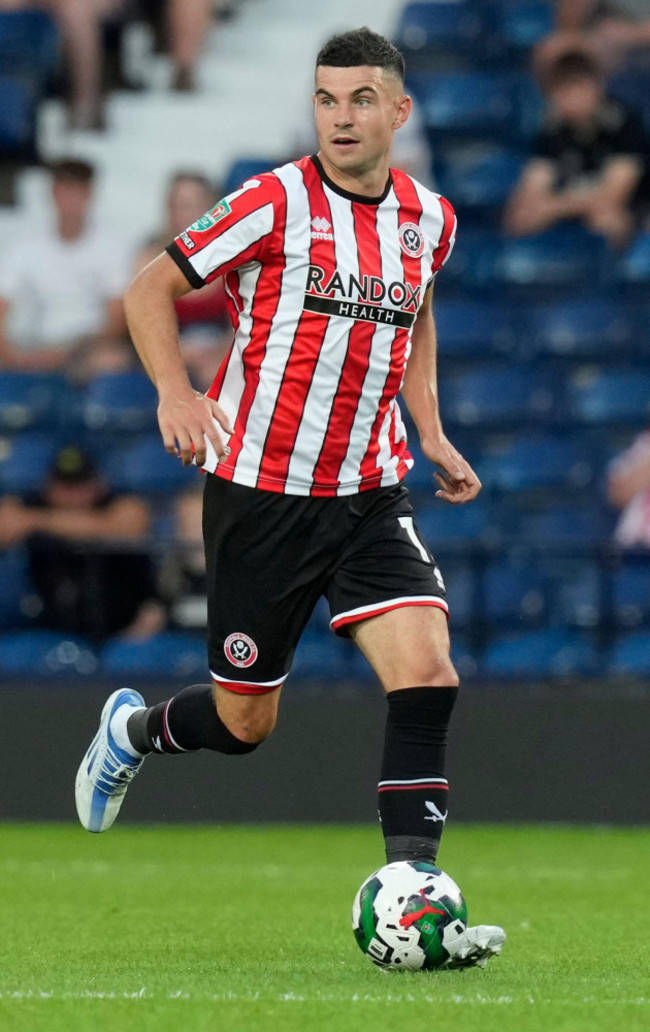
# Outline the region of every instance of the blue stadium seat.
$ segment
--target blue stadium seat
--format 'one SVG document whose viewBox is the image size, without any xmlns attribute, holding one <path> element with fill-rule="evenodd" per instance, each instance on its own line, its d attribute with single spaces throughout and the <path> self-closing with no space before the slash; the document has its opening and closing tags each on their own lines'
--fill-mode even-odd
<svg viewBox="0 0 650 1032">
<path fill-rule="evenodd" d="M 512 352 L 515 347 L 517 339 L 516 327 L 511 308 L 494 302 L 473 300 L 470 298 L 466 300 L 436 302 L 434 309 L 439 348 L 442 360 L 448 357 L 483 357 L 492 353 L 498 354 Z"/>
<path fill-rule="evenodd" d="M 575 439 L 548 434 L 535 436 L 525 435 L 507 439 L 492 449 L 486 448 L 481 459 L 476 463 L 478 475 L 484 486 L 504 491 L 523 491 L 529 489 L 565 488 L 570 489 L 583 488 L 592 481 L 594 459 Z"/>
<path fill-rule="evenodd" d="M 62 376 L 55 375 L 0 371 L 0 431 L 19 431 L 50 426 L 60 419 L 62 409 L 66 409 L 70 391 L 67 382 Z"/>
<path fill-rule="evenodd" d="M 447 561 L 442 554 L 441 561 L 443 566 L 442 573 L 446 588 L 451 622 L 454 628 L 464 628 L 469 627 L 473 624 L 476 614 L 476 580 L 474 572 L 470 566 L 465 563 L 457 562 L 452 559 Z"/>
<path fill-rule="evenodd" d="M 472 368 L 444 379 L 444 388 L 441 392 L 441 403 L 444 418 L 467 426 L 519 424 L 523 421 L 533 421 L 548 420 L 552 415 L 554 401 L 550 383 L 538 372 L 512 364 L 512 366 L 488 366 Z"/>
<path fill-rule="evenodd" d="M 603 239 L 577 226 L 559 226 L 542 234 L 515 239 L 502 239 L 498 245 L 487 243 L 477 253 L 466 277 L 468 284 L 481 288 L 506 289 L 512 292 L 523 293 L 532 300 L 537 300 L 541 291 L 573 291 L 600 283 L 606 273 L 605 248 Z"/>
<path fill-rule="evenodd" d="M 297 647 L 291 671 L 291 677 L 306 680 L 351 681 L 366 680 L 374 676 L 358 650 L 351 642 L 338 640 L 331 631 L 321 632 L 310 628 L 304 632 Z"/>
<path fill-rule="evenodd" d="M 515 136 L 518 120 L 518 105 L 515 81 L 509 73 L 469 72 L 452 72 L 438 75 L 410 75 L 409 82 L 420 103 L 423 121 L 435 145 L 441 133 L 448 136 L 496 140 L 508 140 Z"/>
<path fill-rule="evenodd" d="M 547 0 L 497 0 L 494 6 L 494 30 L 512 56 L 526 54 L 534 45 L 551 32 L 554 26 L 554 18 L 553 5 Z"/>
<path fill-rule="evenodd" d="M 0 154 L 30 154 L 34 147 L 35 123 L 37 95 L 33 84 L 16 76 L 0 75 L 0 94 L 2 101 L 0 108 Z"/>
<path fill-rule="evenodd" d="M 630 627 L 650 622 L 650 555 L 640 555 L 624 559 L 620 566 L 614 573 L 612 579 L 612 597 L 615 619 L 619 625 Z"/>
<path fill-rule="evenodd" d="M 267 155 L 262 157 L 244 158 L 238 159 L 231 164 L 226 174 L 223 185 L 224 196 L 236 191 L 244 182 L 256 176 L 271 170 L 278 165 L 278 160 Z"/>
<path fill-rule="evenodd" d="M 144 641 L 131 641 L 117 638 L 107 643 L 100 652 L 101 672 L 108 676 L 142 678 L 178 677 L 183 679 L 204 681 L 209 679 L 209 673 L 206 646 L 204 638 L 173 632 L 164 632 Z"/>
<path fill-rule="evenodd" d="M 26 10 L 0 12 L 0 64 L 5 71 L 10 72 L 28 71 L 40 77 L 44 84 L 56 68 L 59 55 L 59 35 L 56 23 L 50 15 L 41 10 Z"/>
<path fill-rule="evenodd" d="M 453 0 L 449 2 L 438 1 L 409 3 L 402 8 L 396 34 L 396 45 L 408 52 L 414 52 L 431 49 L 446 51 L 453 50 L 465 52 L 476 44 L 483 26 L 479 11 L 479 7 L 465 0 Z"/>
<path fill-rule="evenodd" d="M 612 649 L 607 666 L 607 673 L 613 675 L 635 675 L 646 678 L 650 675 L 650 631 L 638 631 L 622 635 L 616 642 Z"/>
<path fill-rule="evenodd" d="M 483 584 L 484 592 L 484 616 L 490 624 L 539 625 L 545 613 L 547 604 L 547 589 L 542 576 L 530 561 L 505 559 L 489 563 L 485 571 Z"/>
<path fill-rule="evenodd" d="M 183 467 L 180 458 L 167 454 L 159 434 L 152 434 L 141 437 L 131 444 L 113 449 L 102 464 L 103 471 L 112 487 L 116 492 L 137 493 L 167 493 L 182 490 L 198 484 L 200 475 L 195 467 Z"/>
<path fill-rule="evenodd" d="M 552 621 L 562 626 L 591 628 L 597 626 L 601 619 L 603 610 L 600 567 L 597 561 L 568 559 L 543 559 L 541 565 L 547 582 L 551 585 L 552 597 Z"/>
<path fill-rule="evenodd" d="M 498 531 L 492 520 L 492 514 L 487 504 L 481 500 L 474 501 L 471 505 L 457 506 L 450 505 L 440 500 L 435 500 L 429 507 L 423 508 L 417 513 L 416 525 L 435 556 L 444 546 L 456 544 L 465 546 L 469 544 L 489 541 L 494 539 Z"/>
<path fill-rule="evenodd" d="M 609 537 L 610 529 L 605 522 L 601 511 L 595 509 L 593 505 L 567 505 L 548 508 L 541 511 L 526 512 L 520 516 L 518 523 L 518 540 L 534 546 L 566 550 L 579 555 L 581 550 L 605 542 Z"/>
<path fill-rule="evenodd" d="M 574 420 L 589 424 L 633 423 L 643 427 L 650 419 L 650 371 L 631 370 L 620 370 L 605 368 L 590 367 L 577 370 L 566 387 L 569 412 Z"/>
<path fill-rule="evenodd" d="M 525 160 L 512 150 L 477 150 L 472 148 L 456 152 L 448 151 L 440 165 L 436 164 L 436 182 L 438 192 L 450 196 L 456 209 L 472 209 L 491 208 L 503 205 L 510 195 L 520 176 Z M 476 211 L 471 216 L 476 217 Z"/>
<path fill-rule="evenodd" d="M 29 561 L 27 553 L 24 549 L 14 548 L 0 553 L 0 627 L 4 630 L 20 627 L 25 623 L 26 614 L 25 609 L 33 590 L 29 575 Z"/>
<path fill-rule="evenodd" d="M 452 661 L 463 682 L 476 676 L 480 666 L 479 652 L 473 645 L 465 635 L 452 632 L 451 645 L 451 655 Z"/>
<path fill-rule="evenodd" d="M 637 112 L 645 124 L 646 131 L 650 131 L 650 73 L 646 67 L 633 68 L 629 67 L 611 77 L 607 85 L 608 94 L 620 101 L 632 110 Z"/>
<path fill-rule="evenodd" d="M 150 429 L 156 425 L 157 395 L 154 386 L 143 372 L 102 373 L 90 381 L 85 390 L 82 405 L 83 422 L 90 430 L 137 432 Z"/>
<path fill-rule="evenodd" d="M 0 437 L 0 493 L 17 494 L 37 490 L 41 487 L 48 475 L 58 443 L 55 437 L 28 431 L 11 437 Z"/>
<path fill-rule="evenodd" d="M 63 677 L 67 680 L 78 676 L 87 678 L 96 672 L 98 664 L 97 658 L 89 642 L 84 637 L 49 631 L 24 631 L 4 634 L 0 639 L 0 674 L 17 677 Z"/>
<path fill-rule="evenodd" d="M 646 292 L 650 283 L 650 233 L 641 233 L 634 240 L 625 254 L 621 257 L 616 268 L 617 279 L 624 285 Z"/>
<path fill-rule="evenodd" d="M 622 303 L 592 295 L 570 300 L 529 307 L 526 316 L 526 335 L 533 351 L 571 357 L 591 356 L 603 358 L 634 348 L 636 327 L 635 313 Z"/>
<path fill-rule="evenodd" d="M 600 669 L 598 650 L 593 643 L 578 632 L 560 628 L 546 628 L 495 639 L 487 646 L 482 663 L 482 671 L 484 675 L 507 678 L 523 677 L 527 678 L 592 675 Z"/>
</svg>

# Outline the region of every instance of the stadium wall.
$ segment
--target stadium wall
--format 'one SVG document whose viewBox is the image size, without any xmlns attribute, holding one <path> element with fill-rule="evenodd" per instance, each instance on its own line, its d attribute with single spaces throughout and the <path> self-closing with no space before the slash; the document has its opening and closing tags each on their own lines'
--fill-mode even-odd
<svg viewBox="0 0 650 1032">
<path fill-rule="evenodd" d="M 546 821 L 604 823 L 644 823 L 649 821 L 650 752 L 646 735 L 650 722 L 650 693 L 645 686 L 593 683 L 463 688 L 455 714 L 449 764 L 454 819 L 461 821 Z M 375 780 L 381 752 L 385 705 L 378 689 L 341 685 L 334 688 L 296 684 L 287 688 L 277 731 L 254 755 L 230 758 L 209 754 L 150 759 L 130 792 L 123 815 L 125 821 L 223 822 L 234 821 L 327 821 L 368 822 L 376 813 Z M 0 690 L 0 820 L 75 820 L 73 786 L 76 768 L 94 730 L 106 694 L 114 685 L 39 688 L 7 683 Z M 148 701 L 166 698 L 178 685 L 147 692 Z"/>
</svg>

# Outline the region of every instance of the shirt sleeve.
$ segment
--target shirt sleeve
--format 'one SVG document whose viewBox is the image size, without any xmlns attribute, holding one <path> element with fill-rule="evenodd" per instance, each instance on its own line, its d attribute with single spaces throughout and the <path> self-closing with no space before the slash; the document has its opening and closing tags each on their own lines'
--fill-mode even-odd
<svg viewBox="0 0 650 1032">
<path fill-rule="evenodd" d="M 277 201 L 276 176 L 267 175 L 247 182 L 241 188 L 220 201 L 177 237 L 166 249 L 193 287 L 199 288 L 234 269 L 263 258 L 275 226 Z"/>
<path fill-rule="evenodd" d="M 450 202 L 445 197 L 439 196 L 439 200 L 442 225 L 437 244 L 433 250 L 431 274 L 433 278 L 449 259 L 456 240 L 457 220 L 455 212 Z"/>
</svg>

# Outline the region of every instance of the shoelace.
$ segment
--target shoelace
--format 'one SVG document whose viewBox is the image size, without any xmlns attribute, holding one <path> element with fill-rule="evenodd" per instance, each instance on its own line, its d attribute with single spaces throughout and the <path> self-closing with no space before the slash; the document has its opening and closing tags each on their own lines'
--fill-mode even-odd
<svg viewBox="0 0 650 1032">
<path fill-rule="evenodd" d="M 106 752 L 101 764 L 101 768 L 96 777 L 96 787 L 105 792 L 114 794 L 118 791 L 125 792 L 130 782 L 140 770 L 142 763 L 134 758 L 131 764 L 123 762 L 107 744 Z"/>
</svg>

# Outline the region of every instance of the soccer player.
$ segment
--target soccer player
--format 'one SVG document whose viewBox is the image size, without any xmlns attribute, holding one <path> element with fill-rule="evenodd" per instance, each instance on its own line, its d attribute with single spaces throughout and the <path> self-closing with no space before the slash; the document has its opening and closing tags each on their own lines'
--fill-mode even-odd
<svg viewBox="0 0 650 1032">
<path fill-rule="evenodd" d="M 437 497 L 453 505 L 471 503 L 481 486 L 475 472 L 444 435 L 439 416 L 436 379 L 436 341 L 432 310 L 433 281 L 453 247 L 456 221 L 450 204 L 389 164 L 392 138 L 409 116 L 402 55 L 387 40 L 364 28 L 332 38 L 318 53 L 314 105 L 320 152 L 248 181 L 182 233 L 133 281 L 125 300 L 133 342 L 159 393 L 158 420 L 167 452 L 206 470 L 203 523 L 209 587 L 208 650 L 213 684 L 189 686 L 167 702 L 148 708 L 135 690 L 118 690 L 106 702 L 97 734 L 81 764 L 76 783 L 77 808 L 83 827 L 98 833 L 112 826 L 130 782 L 148 753 L 180 753 L 206 748 L 229 754 L 251 753 L 272 730 L 297 642 L 320 595 L 328 599 L 335 633 L 351 636 L 373 667 L 388 696 L 387 724 L 378 796 L 387 860 L 435 860 L 448 809 L 445 756 L 448 728 L 459 680 L 450 658 L 444 583 L 434 559 L 417 530 L 403 478 L 413 464 L 396 398 L 400 391 L 418 429 L 423 453 L 436 465 Z M 223 275 L 235 331 L 234 342 L 206 396 L 192 390 L 179 350 L 173 300 Z M 452 950 L 455 964 L 482 964 L 501 949 L 505 934 L 497 927 L 479 926 L 462 933 Z"/>
</svg>

